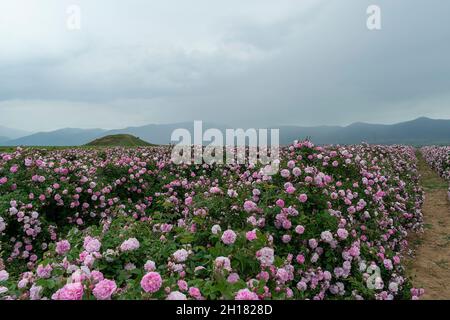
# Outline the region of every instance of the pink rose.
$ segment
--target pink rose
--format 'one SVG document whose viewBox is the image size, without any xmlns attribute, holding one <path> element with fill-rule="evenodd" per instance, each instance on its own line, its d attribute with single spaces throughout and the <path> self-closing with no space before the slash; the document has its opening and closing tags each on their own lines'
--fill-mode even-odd
<svg viewBox="0 0 450 320">
<path fill-rule="evenodd" d="M 117 287 L 115 281 L 104 279 L 97 283 L 93 290 L 93 294 L 96 298 L 98 300 L 110 300 L 112 295 L 116 291 Z"/>
<path fill-rule="evenodd" d="M 246 234 L 246 238 L 248 241 L 252 241 L 256 239 L 257 238 L 256 231 L 257 230 L 251 230 L 253 231 L 248 231 Z"/>
<path fill-rule="evenodd" d="M 238 291 L 235 297 L 235 300 L 259 300 L 258 295 L 255 293 L 246 288 L 247 289 L 242 289 Z"/>
<path fill-rule="evenodd" d="M 144 276 L 141 281 L 140 284 L 143 290 L 148 293 L 154 293 L 158 291 L 161 288 L 162 284 L 162 279 L 159 273 L 155 272 L 150 272 L 145 275 Z"/>
<path fill-rule="evenodd" d="M 56 248 L 55 250 L 57 254 L 62 255 L 63 255 L 69 251 L 71 247 L 69 241 L 65 240 L 62 240 L 56 243 Z"/>
<path fill-rule="evenodd" d="M 52 297 L 53 300 L 81 300 L 83 296 L 83 291 L 84 291 L 82 283 L 76 282 L 75 283 L 71 283 L 67 284 L 62 288 L 57 291 Z"/>
<path fill-rule="evenodd" d="M 236 233 L 232 230 L 226 230 L 223 234 L 221 238 L 224 244 L 230 245 L 234 243 L 237 237 Z"/>
<path fill-rule="evenodd" d="M 303 194 L 299 195 L 298 199 L 301 203 L 305 203 L 308 199 L 307 195 L 306 194 Z"/>
</svg>

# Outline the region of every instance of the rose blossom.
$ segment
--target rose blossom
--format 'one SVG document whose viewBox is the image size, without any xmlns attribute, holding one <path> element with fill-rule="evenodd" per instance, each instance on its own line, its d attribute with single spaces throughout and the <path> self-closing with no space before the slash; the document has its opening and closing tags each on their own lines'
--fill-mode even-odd
<svg viewBox="0 0 450 320">
<path fill-rule="evenodd" d="M 84 243 L 83 246 L 86 251 L 90 253 L 94 252 L 98 252 L 100 250 L 101 244 L 99 240 L 89 236 L 84 239 Z"/>
<path fill-rule="evenodd" d="M 261 266 L 265 267 L 269 267 L 273 264 L 274 260 L 274 250 L 271 248 L 265 247 L 256 252 L 256 256 L 258 260 L 261 264 Z"/>
<path fill-rule="evenodd" d="M 139 241 L 135 238 L 130 238 L 126 240 L 121 244 L 120 249 L 123 252 L 132 251 L 137 249 L 141 246 L 140 245 Z"/>
<path fill-rule="evenodd" d="M 156 270 L 156 266 L 154 261 L 150 260 L 147 260 L 147 261 L 144 266 L 144 269 L 148 272 L 150 272 Z"/>
<path fill-rule="evenodd" d="M 248 241 L 252 241 L 256 239 L 257 238 L 256 231 L 257 230 L 251 230 L 253 231 L 248 231 L 246 234 L 246 238 Z"/>
<path fill-rule="evenodd" d="M 55 250 L 57 254 L 62 255 L 63 255 L 69 251 L 71 247 L 69 241 L 65 240 L 62 240 L 56 243 L 56 248 Z"/>
<path fill-rule="evenodd" d="M 235 297 L 235 300 L 259 300 L 258 295 L 255 293 L 246 288 L 247 289 L 242 289 L 238 291 Z"/>
<path fill-rule="evenodd" d="M 183 249 L 179 249 L 181 250 L 177 250 L 173 255 L 174 258 L 176 262 L 181 263 L 186 261 L 188 257 L 189 254 L 187 250 Z"/>
<path fill-rule="evenodd" d="M 178 291 L 173 291 L 167 296 L 166 300 L 187 300 L 187 296 L 182 293 Z"/>
<path fill-rule="evenodd" d="M 110 300 L 113 293 L 116 291 L 117 287 L 115 281 L 104 279 L 97 283 L 92 291 L 97 300 Z"/>
<path fill-rule="evenodd" d="M 307 195 L 306 194 L 303 194 L 299 195 L 298 199 L 301 203 L 305 203 L 308 199 Z"/>
<path fill-rule="evenodd" d="M 1 270 L 0 273 L 0 282 L 5 281 L 7 281 L 9 277 L 9 275 L 7 271 L 5 270 Z"/>
<path fill-rule="evenodd" d="M 230 245 L 234 243 L 237 237 L 236 233 L 232 230 L 226 230 L 223 234 L 221 238 L 224 244 Z"/>
<path fill-rule="evenodd" d="M 36 270 L 37 276 L 40 278 L 50 278 L 52 270 L 53 270 L 52 266 L 50 265 L 42 266 L 44 265 L 39 265 Z"/>
<path fill-rule="evenodd" d="M 145 275 L 144 276 L 141 281 L 140 284 L 143 290 L 148 293 L 153 293 L 158 291 L 161 287 L 162 283 L 162 279 L 159 273 L 155 272 L 150 272 Z"/>
<path fill-rule="evenodd" d="M 55 300 L 81 300 L 83 295 L 83 285 L 78 282 L 74 282 L 76 283 L 71 283 L 67 284 L 62 288 L 58 290 L 55 294 L 52 295 L 52 299 Z"/>
</svg>

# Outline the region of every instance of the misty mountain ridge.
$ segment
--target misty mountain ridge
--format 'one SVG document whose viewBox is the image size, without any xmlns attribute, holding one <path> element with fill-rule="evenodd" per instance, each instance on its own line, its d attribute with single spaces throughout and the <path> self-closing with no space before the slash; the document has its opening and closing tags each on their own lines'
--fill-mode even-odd
<svg viewBox="0 0 450 320">
<path fill-rule="evenodd" d="M 0 142 L 2 142 L 4 138 L 5 139 L 9 140 L 12 139 L 17 139 L 31 134 L 31 132 L 23 130 L 16 129 L 3 126 L 0 125 Z"/>
<path fill-rule="evenodd" d="M 406 144 L 415 145 L 450 144 L 450 120 L 421 117 L 414 120 L 393 124 L 374 124 L 358 122 L 345 126 L 320 126 L 306 127 L 290 125 L 276 126 L 269 128 L 280 130 L 280 144 L 287 145 L 295 140 L 309 138 L 316 144 L 357 144 L 363 142 L 375 144 Z M 0 131 L 0 144 L 7 146 L 76 146 L 83 145 L 91 141 L 108 135 L 125 134 L 130 134 L 147 142 L 155 144 L 169 144 L 172 132 L 176 129 L 181 128 L 188 129 L 193 139 L 193 121 L 169 124 L 152 124 L 113 130 L 68 128 L 47 132 L 40 132 L 17 138 L 7 139 L 12 136 L 6 132 Z M 203 132 L 210 128 L 216 128 L 224 132 L 229 126 L 213 123 L 203 122 Z"/>
</svg>

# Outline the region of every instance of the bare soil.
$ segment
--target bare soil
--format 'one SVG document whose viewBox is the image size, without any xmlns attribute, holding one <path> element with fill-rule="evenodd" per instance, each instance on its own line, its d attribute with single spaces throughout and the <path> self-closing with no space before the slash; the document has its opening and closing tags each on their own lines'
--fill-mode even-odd
<svg viewBox="0 0 450 320">
<path fill-rule="evenodd" d="M 419 155 L 419 169 L 421 176 L 421 184 L 425 192 L 425 201 L 423 206 L 424 224 L 424 233 L 419 235 L 412 235 L 409 240 L 415 252 L 415 256 L 409 259 L 406 266 L 408 274 L 412 279 L 415 287 L 425 289 L 425 295 L 420 299 L 435 300 L 450 300 L 450 205 L 447 194 L 448 186 L 448 182 L 440 178 L 426 163 Z"/>
</svg>

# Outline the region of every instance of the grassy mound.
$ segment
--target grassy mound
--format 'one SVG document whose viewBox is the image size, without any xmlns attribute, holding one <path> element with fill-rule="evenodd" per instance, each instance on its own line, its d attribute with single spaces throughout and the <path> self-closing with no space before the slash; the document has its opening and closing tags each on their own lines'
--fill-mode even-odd
<svg viewBox="0 0 450 320">
<path fill-rule="evenodd" d="M 95 140 L 87 144 L 86 146 L 124 146 L 128 147 L 147 146 L 153 145 L 136 137 L 128 134 L 119 134 L 115 135 L 109 135 Z"/>
</svg>

